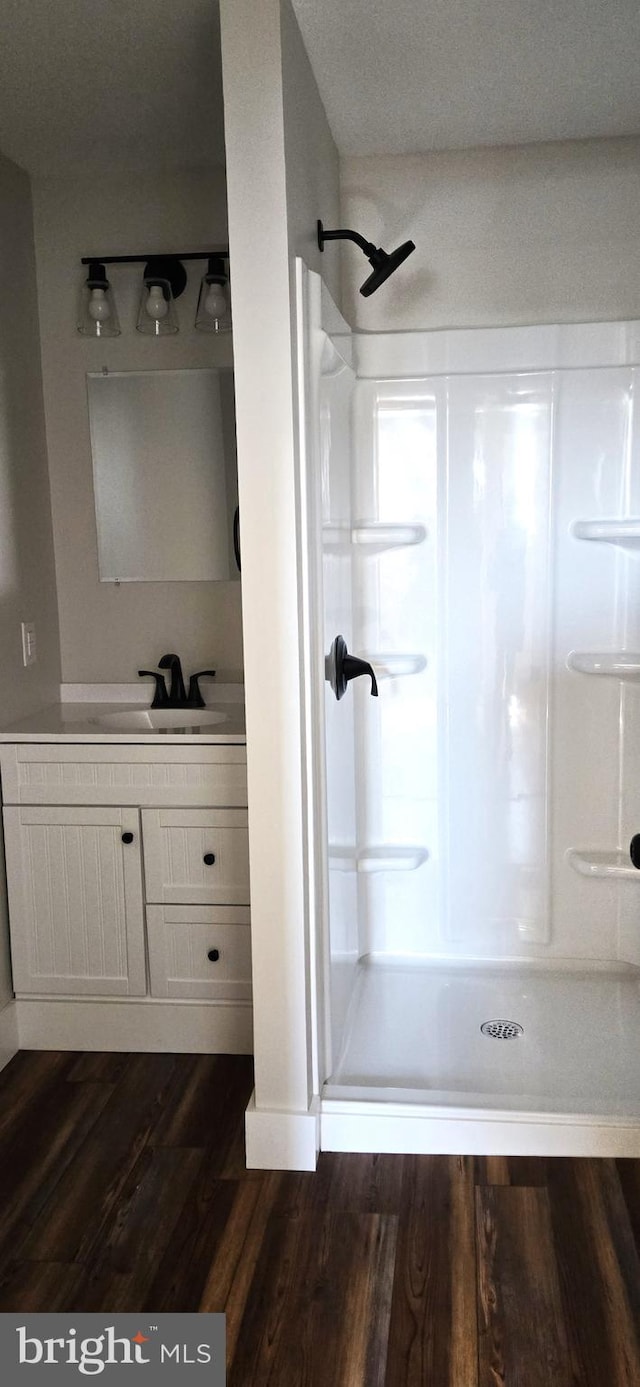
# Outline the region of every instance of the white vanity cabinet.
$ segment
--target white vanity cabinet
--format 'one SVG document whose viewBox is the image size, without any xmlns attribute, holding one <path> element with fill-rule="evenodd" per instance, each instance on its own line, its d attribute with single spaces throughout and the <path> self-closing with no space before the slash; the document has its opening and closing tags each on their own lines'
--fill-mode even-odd
<svg viewBox="0 0 640 1387">
<path fill-rule="evenodd" d="M 248 843 L 245 746 L 224 744 L 48 744 L 27 742 L 0 745 L 7 878 L 14 987 L 19 1007 L 45 1007 L 66 1004 L 65 1025 L 73 1031 L 72 1012 L 104 1031 L 111 1001 L 114 1022 L 135 1031 L 134 1012 L 115 1005 L 138 1002 L 138 1032 L 149 1031 L 154 1004 L 173 1004 L 173 1014 L 150 1048 L 160 1048 L 163 1034 L 169 1047 L 205 1049 L 209 1034 L 213 1050 L 221 1033 L 220 1048 L 250 1048 L 251 970 Z M 176 1002 L 187 1006 L 173 1036 Z M 135 1048 L 135 1034 L 123 1040 L 122 1048 Z M 117 1038 L 104 1048 L 118 1048 Z"/>
</svg>

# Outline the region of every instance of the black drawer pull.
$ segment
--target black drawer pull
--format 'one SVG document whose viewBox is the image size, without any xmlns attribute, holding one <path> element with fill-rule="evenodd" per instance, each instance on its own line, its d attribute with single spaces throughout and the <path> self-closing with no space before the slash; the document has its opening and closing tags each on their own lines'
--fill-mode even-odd
<svg viewBox="0 0 640 1387">
<path fill-rule="evenodd" d="M 121 838 L 123 844 L 131 844 L 134 840 L 134 835 L 131 831 L 127 831 L 122 833 Z"/>
<path fill-rule="evenodd" d="M 208 852 L 204 854 L 203 860 L 205 865 L 210 866 L 214 865 L 216 860 L 215 854 L 212 852 Z"/>
<path fill-rule="evenodd" d="M 630 845 L 630 856 L 632 864 L 635 868 L 640 870 L 640 834 L 635 834 L 631 840 Z"/>
<path fill-rule="evenodd" d="M 213 948 L 208 951 L 208 959 L 214 963 L 218 961 L 220 956 L 219 950 L 217 948 Z"/>
</svg>

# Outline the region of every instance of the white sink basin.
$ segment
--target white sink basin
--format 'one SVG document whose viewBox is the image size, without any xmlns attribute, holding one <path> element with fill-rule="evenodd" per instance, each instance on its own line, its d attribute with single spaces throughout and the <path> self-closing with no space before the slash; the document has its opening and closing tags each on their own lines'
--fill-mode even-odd
<svg viewBox="0 0 640 1387">
<path fill-rule="evenodd" d="M 164 730 L 187 729 L 209 726 L 227 721 L 228 714 L 207 709 L 139 709 L 130 709 L 96 716 L 93 720 L 97 725 L 116 731 L 156 730 L 160 731 Z"/>
</svg>

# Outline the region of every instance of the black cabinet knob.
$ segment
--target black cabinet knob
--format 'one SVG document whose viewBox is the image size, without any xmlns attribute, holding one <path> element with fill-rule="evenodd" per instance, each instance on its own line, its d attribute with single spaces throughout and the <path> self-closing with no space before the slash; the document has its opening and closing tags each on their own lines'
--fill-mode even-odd
<svg viewBox="0 0 640 1387">
<path fill-rule="evenodd" d="M 131 844 L 134 840 L 134 835 L 131 831 L 122 832 L 121 839 L 124 844 Z"/>
<path fill-rule="evenodd" d="M 214 865 L 216 860 L 214 852 L 208 852 L 204 854 L 203 860 L 205 865 L 210 866 Z"/>
<path fill-rule="evenodd" d="M 208 959 L 212 962 L 218 962 L 220 955 L 218 948 L 213 948 L 208 951 Z"/>
<path fill-rule="evenodd" d="M 632 864 L 635 868 L 640 870 L 640 834 L 635 834 L 631 840 L 630 845 L 630 856 Z"/>
</svg>

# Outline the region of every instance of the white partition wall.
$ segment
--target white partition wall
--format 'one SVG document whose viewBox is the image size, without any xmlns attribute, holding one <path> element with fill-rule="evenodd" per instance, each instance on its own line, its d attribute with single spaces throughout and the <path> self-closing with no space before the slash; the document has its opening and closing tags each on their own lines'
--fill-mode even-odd
<svg viewBox="0 0 640 1387">
<path fill-rule="evenodd" d="M 242 592 L 245 677 L 254 1003 L 255 1097 L 247 1116 L 247 1164 L 298 1169 L 315 1165 L 318 1141 L 314 934 L 310 923 L 315 911 L 315 861 L 310 857 L 307 806 L 314 803 L 309 766 L 312 732 L 308 724 L 308 637 L 306 618 L 310 605 L 303 551 L 300 484 L 302 471 L 296 348 L 300 302 L 296 302 L 294 260 L 300 242 L 319 258 L 313 246 L 317 216 L 336 214 L 338 200 L 338 158 L 315 83 L 288 0 L 220 0 L 230 254 L 233 261 L 234 372 L 242 549 Z"/>
</svg>

